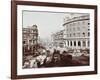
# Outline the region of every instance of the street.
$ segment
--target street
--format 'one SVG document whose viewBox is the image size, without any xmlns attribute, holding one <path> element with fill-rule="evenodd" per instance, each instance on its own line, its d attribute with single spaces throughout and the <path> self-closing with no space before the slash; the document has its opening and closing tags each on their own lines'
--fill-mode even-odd
<svg viewBox="0 0 100 80">
<path fill-rule="evenodd" d="M 54 63 L 52 62 L 48 64 L 43 65 L 43 67 L 62 67 L 75 66 L 88 66 L 89 64 L 89 59 L 86 57 L 80 56 L 82 57 L 73 57 L 72 60 L 64 61 L 60 60 L 62 61 L 58 61 L 58 63 L 56 62 Z M 66 60 L 67 60 L 67 59 L 66 58 Z"/>
<path fill-rule="evenodd" d="M 22 68 L 38 68 L 53 67 L 61 67 L 76 66 L 88 66 L 89 64 L 89 56 L 83 56 L 85 55 L 78 56 L 74 56 L 67 54 L 69 53 L 64 52 L 61 54 L 60 55 L 60 51 L 55 51 L 52 53 L 51 53 L 48 51 L 44 51 L 43 53 L 37 56 L 35 56 L 33 57 L 32 55 L 28 56 L 26 56 L 26 60 L 27 64 L 25 63 L 24 62 L 24 67 Z M 26 65 L 28 66 L 25 66 Z"/>
</svg>

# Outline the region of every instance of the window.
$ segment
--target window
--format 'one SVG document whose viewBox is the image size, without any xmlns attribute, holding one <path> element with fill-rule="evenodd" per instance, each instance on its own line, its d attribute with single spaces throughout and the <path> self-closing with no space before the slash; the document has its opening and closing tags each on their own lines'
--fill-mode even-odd
<svg viewBox="0 0 100 80">
<path fill-rule="evenodd" d="M 85 37 L 85 33 L 83 31 L 82 35 L 83 33 L 83 37 Z"/>
<path fill-rule="evenodd" d="M 87 24 L 90 25 L 90 23 Z"/>
<path fill-rule="evenodd" d="M 24 44 L 27 42 L 23 41 L 23 45 Z"/>
<path fill-rule="evenodd" d="M 76 46 L 76 41 L 74 41 L 74 46 Z"/>
<path fill-rule="evenodd" d="M 83 47 L 85 47 L 86 46 L 86 42 L 84 40 L 83 42 Z"/>
<path fill-rule="evenodd" d="M 88 36 L 89 38 L 90 34 L 88 31 Z"/>
<path fill-rule="evenodd" d="M 78 37 L 80 37 L 80 33 L 76 33 L 78 34 Z"/>
<path fill-rule="evenodd" d="M 29 42 L 32 42 L 32 40 L 29 40 Z"/>
<path fill-rule="evenodd" d="M 90 46 L 90 42 L 88 40 L 88 48 Z"/>
<path fill-rule="evenodd" d="M 71 38 L 71 33 L 70 36 Z"/>
<path fill-rule="evenodd" d="M 75 33 L 73 33 L 73 36 L 75 36 Z"/>
<path fill-rule="evenodd" d="M 78 42 L 78 46 L 81 46 L 81 42 L 79 40 Z"/>
<path fill-rule="evenodd" d="M 73 31 L 75 31 L 75 28 L 73 28 Z"/>
<path fill-rule="evenodd" d="M 68 42 L 68 47 L 69 45 L 69 40 Z"/>
<path fill-rule="evenodd" d="M 71 47 L 72 45 L 72 40 L 70 43 Z"/>
<path fill-rule="evenodd" d="M 87 30 L 90 31 L 90 29 Z"/>
<path fill-rule="evenodd" d="M 59 43 L 59 47 L 62 48 L 64 47 L 64 44 L 63 43 Z"/>
<path fill-rule="evenodd" d="M 68 29 L 67 30 L 68 32 Z"/>
</svg>

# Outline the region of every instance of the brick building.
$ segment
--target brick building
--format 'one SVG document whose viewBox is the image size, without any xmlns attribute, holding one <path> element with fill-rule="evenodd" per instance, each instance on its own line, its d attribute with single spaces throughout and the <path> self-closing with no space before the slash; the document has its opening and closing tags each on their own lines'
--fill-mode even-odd
<svg viewBox="0 0 100 80">
<path fill-rule="evenodd" d="M 22 30 L 23 34 L 23 48 L 24 54 L 28 54 L 26 53 L 30 54 L 28 53 L 32 54 L 31 53 L 33 54 L 35 50 L 36 52 L 37 47 L 36 49 L 36 45 L 38 44 L 38 32 L 37 25 L 32 25 L 34 26 L 29 26 L 25 28 L 22 29 L 23 31 Z"/>
</svg>

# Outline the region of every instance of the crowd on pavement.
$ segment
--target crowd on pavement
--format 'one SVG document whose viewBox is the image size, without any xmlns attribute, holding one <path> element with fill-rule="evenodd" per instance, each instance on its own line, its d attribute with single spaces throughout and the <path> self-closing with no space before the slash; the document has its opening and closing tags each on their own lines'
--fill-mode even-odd
<svg viewBox="0 0 100 80">
<path fill-rule="evenodd" d="M 48 50 L 44 49 L 39 49 L 38 52 L 37 51 L 34 55 L 30 55 L 29 59 L 28 56 L 25 57 L 24 62 L 23 68 L 38 68 L 43 66 L 41 65 L 45 65 L 43 64 L 51 62 L 52 57 L 52 53 Z"/>
<path fill-rule="evenodd" d="M 39 49 L 37 53 L 36 51 L 34 55 L 26 56 L 25 56 L 23 64 L 23 68 L 36 68 L 51 67 L 58 67 L 62 66 L 60 67 L 65 66 L 75 66 L 82 65 L 82 63 L 77 60 L 76 61 L 71 58 L 73 58 L 71 54 L 70 56 L 65 50 L 61 51 L 56 49 L 53 49 L 49 50 L 51 49 L 48 50 L 44 48 L 40 49 Z"/>
</svg>

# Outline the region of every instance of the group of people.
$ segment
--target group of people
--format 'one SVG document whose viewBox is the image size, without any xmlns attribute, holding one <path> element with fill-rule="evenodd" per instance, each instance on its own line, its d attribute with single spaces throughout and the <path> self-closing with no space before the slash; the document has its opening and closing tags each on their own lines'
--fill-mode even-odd
<svg viewBox="0 0 100 80">
<path fill-rule="evenodd" d="M 36 68 L 47 67 L 51 67 L 64 66 L 64 61 L 60 60 L 63 59 L 65 59 L 61 57 L 60 50 L 53 49 L 53 51 L 48 50 L 44 49 L 39 50 L 39 53 L 36 53 L 39 55 L 33 56 L 29 59 L 24 61 L 23 69 L 24 68 Z M 63 51 L 64 54 L 66 51 Z"/>
<path fill-rule="evenodd" d="M 50 62 L 52 57 L 52 53 L 48 50 L 44 49 L 42 49 L 40 50 L 33 55 L 31 55 L 30 59 L 24 59 L 24 61 L 23 68 L 36 68 L 43 67 L 43 65 Z M 28 57 L 27 55 L 26 58 Z"/>
</svg>

